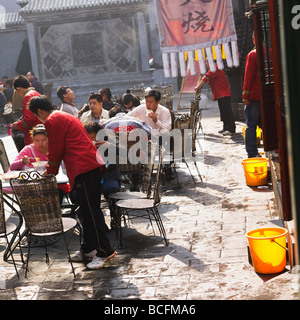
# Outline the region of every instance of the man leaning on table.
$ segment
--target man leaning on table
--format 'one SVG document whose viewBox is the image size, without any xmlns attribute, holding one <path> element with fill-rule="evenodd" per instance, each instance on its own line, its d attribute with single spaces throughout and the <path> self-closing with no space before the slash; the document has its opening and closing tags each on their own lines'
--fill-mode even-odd
<svg viewBox="0 0 300 320">
<path fill-rule="evenodd" d="M 38 119 L 44 123 L 47 131 L 49 141 L 48 146 L 48 155 L 47 174 L 57 175 L 61 161 L 64 161 L 71 188 L 76 191 L 82 215 L 83 234 L 84 242 L 81 249 L 71 257 L 72 261 L 76 261 L 93 260 L 86 265 L 90 269 L 98 269 L 104 266 L 108 261 L 116 256 L 116 252 L 112 248 L 106 234 L 106 226 L 103 213 L 100 207 L 100 183 L 102 179 L 102 174 L 105 167 L 102 159 L 79 119 L 69 114 L 55 110 L 54 106 L 46 96 L 39 96 L 31 99 L 29 104 L 29 108 Z"/>
<path fill-rule="evenodd" d="M 156 133 L 162 134 L 170 132 L 172 124 L 171 115 L 169 109 L 159 104 L 161 97 L 161 93 L 156 90 L 149 90 L 145 95 L 145 103 L 137 107 L 133 110 L 128 113 L 128 116 L 134 117 L 140 120 L 145 122 L 152 130 L 154 134 Z"/>
</svg>

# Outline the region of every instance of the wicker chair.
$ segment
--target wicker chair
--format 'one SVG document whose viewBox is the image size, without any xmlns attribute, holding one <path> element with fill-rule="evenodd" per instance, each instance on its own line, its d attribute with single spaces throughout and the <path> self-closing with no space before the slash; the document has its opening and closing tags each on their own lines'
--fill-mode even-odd
<svg viewBox="0 0 300 320">
<path fill-rule="evenodd" d="M 19 275 L 13 254 L 13 250 L 11 244 L 12 244 L 8 239 L 8 235 L 12 234 L 16 235 L 19 234 L 20 224 L 22 224 L 22 221 L 18 224 L 11 222 L 6 221 L 4 207 L 3 191 L 2 186 L 2 182 L 0 179 L 0 238 L 5 238 L 7 243 L 6 255 L 4 255 L 4 261 L 8 261 L 6 257 L 11 256 L 17 276 L 18 276 L 19 279 Z M 22 250 L 19 241 L 19 245 L 22 262 L 24 263 Z M 13 239 L 15 238 L 13 235 Z"/>
<path fill-rule="evenodd" d="M 137 141 L 129 141 L 128 138 L 128 133 L 120 133 L 116 135 L 116 139 L 117 143 L 119 143 L 121 134 L 127 138 L 125 138 L 126 144 L 126 146 L 122 146 L 127 149 L 127 154 L 123 156 L 124 155 L 117 155 L 117 164 L 120 171 L 124 179 L 123 181 L 131 185 L 131 187 L 137 188 L 137 186 L 140 181 L 140 173 L 141 173 L 143 169 L 143 165 L 140 161 L 136 164 L 131 163 L 129 160 L 129 156 L 130 148 L 137 143 L 135 142 Z"/>
<path fill-rule="evenodd" d="M 31 241 L 32 236 L 44 238 L 46 261 L 49 264 L 49 259 L 47 247 L 46 237 L 63 234 L 64 241 L 74 277 L 75 277 L 75 273 L 73 265 L 71 261 L 68 247 L 64 233 L 76 227 L 77 221 L 72 218 L 62 218 L 56 178 L 52 175 L 42 176 L 36 171 L 29 172 L 21 172 L 19 176 L 10 180 L 10 183 L 18 202 L 20 209 L 25 221 L 27 229 L 28 247 L 28 254 L 25 277 L 27 277 L 29 259 L 30 255 Z"/>
<path fill-rule="evenodd" d="M 118 192 L 109 195 L 110 200 L 114 201 L 119 200 L 123 200 L 135 198 L 149 198 L 151 195 L 151 178 L 153 170 L 153 162 L 151 156 L 151 154 L 155 154 L 155 148 L 158 146 L 150 141 L 148 143 L 148 160 L 147 164 L 142 167 L 144 168 L 141 168 L 142 172 L 142 178 L 141 191 L 139 192 L 134 191 Z"/>
<path fill-rule="evenodd" d="M 157 168 L 156 178 L 153 193 L 153 197 L 144 199 L 138 198 L 134 199 L 120 200 L 116 202 L 117 209 L 117 223 L 120 234 L 120 244 L 122 247 L 122 230 L 121 225 L 122 217 L 127 216 L 129 221 L 136 218 L 144 218 L 149 219 L 154 233 L 152 221 L 154 220 L 157 225 L 161 235 L 164 239 L 168 246 L 168 242 L 165 230 L 159 212 L 157 208 L 160 202 L 159 188 L 159 184 L 162 164 L 162 149 L 160 146 L 159 151 L 159 162 Z"/>
<path fill-rule="evenodd" d="M 5 173 L 9 170 L 10 164 L 5 147 L 2 139 L 0 139 L 0 164 L 2 168 L 4 174 Z"/>
</svg>

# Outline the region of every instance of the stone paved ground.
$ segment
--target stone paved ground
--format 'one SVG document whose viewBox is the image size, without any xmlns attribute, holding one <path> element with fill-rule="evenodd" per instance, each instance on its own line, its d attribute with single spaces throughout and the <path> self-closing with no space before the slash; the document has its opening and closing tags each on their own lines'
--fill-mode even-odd
<svg viewBox="0 0 300 320">
<path fill-rule="evenodd" d="M 222 128 L 216 103 L 210 101 L 203 113 L 204 143 L 204 159 L 198 163 L 204 182 L 194 185 L 184 163 L 178 170 L 182 188 L 178 189 L 175 180 L 162 186 L 162 201 L 159 209 L 170 243 L 167 248 L 159 236 L 153 236 L 151 227 L 148 222 L 136 222 L 123 231 L 124 245 L 121 249 L 113 231 L 108 234 L 118 253 L 117 257 L 101 270 L 88 271 L 83 263 L 75 263 L 76 279 L 74 280 L 61 240 L 50 246 L 50 266 L 44 263 L 43 248 L 33 248 L 28 279 L 24 279 L 24 272 L 18 254 L 16 257 L 21 276 L 17 279 L 11 262 L 6 263 L 0 258 L 0 299 L 35 300 L 97 300 L 108 294 L 114 299 L 125 299 L 133 295 L 142 300 L 199 300 L 203 299 L 242 300 L 279 300 L 283 299 L 294 300 L 298 299 L 297 275 L 290 271 L 289 264 L 283 273 L 275 275 L 258 275 L 248 261 L 246 232 L 254 228 L 280 224 L 274 204 L 274 194 L 270 185 L 267 189 L 251 188 L 246 186 L 241 160 L 246 158 L 242 133 L 243 123 L 237 122 L 237 135 L 225 138 L 216 132 Z M 69 233 L 68 238 L 72 252 L 78 249 L 78 236 Z M 8 137 L 4 139 L 12 157 L 13 150 L 10 146 L 11 142 Z M 0 241 L 0 253 L 4 252 L 4 242 Z M 191 167 L 196 177 L 196 170 Z"/>
</svg>

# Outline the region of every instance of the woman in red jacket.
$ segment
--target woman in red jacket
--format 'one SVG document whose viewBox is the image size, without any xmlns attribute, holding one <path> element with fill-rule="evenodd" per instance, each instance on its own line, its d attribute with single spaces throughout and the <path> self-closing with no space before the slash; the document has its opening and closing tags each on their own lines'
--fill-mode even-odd
<svg viewBox="0 0 300 320">
<path fill-rule="evenodd" d="M 46 96 L 38 96 L 31 99 L 29 104 L 29 108 L 38 119 L 44 123 L 49 138 L 47 173 L 57 175 L 60 163 L 63 159 L 72 190 L 75 189 L 81 210 L 84 242 L 81 251 L 72 256 L 72 261 L 81 261 L 87 259 L 93 259 L 87 266 L 90 269 L 98 269 L 104 266 L 106 262 L 115 257 L 116 253 L 112 248 L 106 234 L 107 226 L 106 226 L 103 213 L 100 207 L 100 184 L 103 170 L 105 169 L 102 159 L 96 148 L 90 139 L 85 129 L 79 119 L 67 113 L 55 110 L 55 108 Z"/>
</svg>

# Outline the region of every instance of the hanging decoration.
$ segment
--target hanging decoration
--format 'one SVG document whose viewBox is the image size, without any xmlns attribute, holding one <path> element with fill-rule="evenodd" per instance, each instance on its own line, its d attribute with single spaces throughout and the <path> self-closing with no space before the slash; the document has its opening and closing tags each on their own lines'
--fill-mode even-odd
<svg viewBox="0 0 300 320">
<path fill-rule="evenodd" d="M 165 77 L 169 78 L 178 76 L 178 62 L 180 69 L 180 73 L 183 78 L 187 75 L 186 60 L 186 55 L 192 76 L 196 74 L 195 61 L 199 63 L 201 75 L 207 72 L 205 60 L 207 58 L 210 70 L 216 72 L 215 59 L 220 70 L 224 69 L 224 64 L 223 59 L 226 58 L 228 67 L 239 67 L 239 58 L 237 42 L 237 36 L 234 21 L 232 5 L 232 0 L 155 0 L 156 12 L 159 30 L 160 41 Z"/>
</svg>

